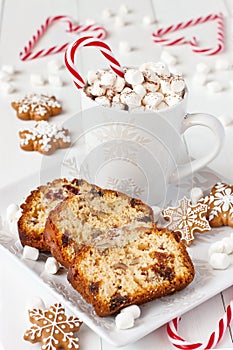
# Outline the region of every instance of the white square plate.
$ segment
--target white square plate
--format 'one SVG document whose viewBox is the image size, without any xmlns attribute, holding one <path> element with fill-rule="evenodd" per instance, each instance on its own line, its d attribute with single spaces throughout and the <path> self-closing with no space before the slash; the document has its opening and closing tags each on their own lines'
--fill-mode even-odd
<svg viewBox="0 0 233 350">
<path fill-rule="evenodd" d="M 115 346 L 123 346 L 136 341 L 163 325 L 172 319 L 194 308 L 233 284 L 233 262 L 227 270 L 213 270 L 208 263 L 208 248 L 212 243 L 229 235 L 232 229 L 228 227 L 222 227 L 203 234 L 196 234 L 196 239 L 192 245 L 188 250 L 194 264 L 196 273 L 194 281 L 187 287 L 183 290 L 172 295 L 161 298 L 145 304 L 141 306 L 141 317 L 137 319 L 133 328 L 126 330 L 116 330 L 114 317 L 100 317 L 96 316 L 91 306 L 86 303 L 82 298 L 69 284 L 66 279 L 66 270 L 62 268 L 60 273 L 56 275 L 48 275 L 44 269 L 44 265 L 47 254 L 41 254 L 38 261 L 22 260 L 22 247 L 16 234 L 11 233 L 6 230 L 0 232 L 0 249 L 7 249 L 9 254 L 22 269 L 26 269 L 30 271 L 32 280 L 48 289 L 66 307 L 79 317 L 95 332 L 107 341 Z M 169 193 L 169 205 L 177 204 L 177 193 L 179 193 L 179 198 L 182 198 L 185 194 L 188 198 L 191 187 L 199 186 L 205 191 L 210 189 L 217 181 L 222 180 L 220 177 L 209 169 L 206 168 L 189 179 L 185 179 L 179 187 L 178 192 L 176 187 L 174 186 L 168 189 Z M 0 190 L 0 214 L 4 217 L 7 206 L 11 203 L 22 203 L 31 190 L 39 185 L 38 175 L 27 177 L 22 181 Z M 48 169 L 42 174 L 43 182 L 52 180 L 54 177 L 54 171 Z"/>
</svg>

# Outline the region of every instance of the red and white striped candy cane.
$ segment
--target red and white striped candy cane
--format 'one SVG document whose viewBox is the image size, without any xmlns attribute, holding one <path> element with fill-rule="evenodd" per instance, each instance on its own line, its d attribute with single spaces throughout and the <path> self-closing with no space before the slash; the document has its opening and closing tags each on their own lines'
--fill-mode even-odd
<svg viewBox="0 0 233 350">
<path fill-rule="evenodd" d="M 171 25 L 167 27 L 158 29 L 156 32 L 152 33 L 152 37 L 154 42 L 160 44 L 164 46 L 172 46 L 176 45 L 191 44 L 193 52 L 208 55 L 213 55 L 218 53 L 222 51 L 224 47 L 224 28 L 223 17 L 222 12 L 218 14 L 210 14 L 205 16 L 201 16 L 197 18 Z M 199 48 L 195 37 L 191 40 L 188 40 L 183 36 L 176 38 L 171 39 L 162 37 L 167 34 L 176 32 L 176 31 L 185 29 L 196 25 L 205 23 L 209 21 L 213 21 L 214 20 L 218 20 L 217 39 L 217 47 L 211 48 Z"/>
<path fill-rule="evenodd" d="M 100 51 L 107 59 L 112 70 L 120 77 L 124 77 L 124 72 L 119 62 L 117 61 L 108 45 L 102 41 L 89 36 L 86 37 L 83 37 L 75 41 L 69 45 L 65 53 L 65 63 L 67 68 L 70 73 L 75 84 L 78 89 L 83 88 L 85 84 L 84 80 L 78 72 L 74 64 L 74 60 L 75 54 L 77 49 L 83 47 L 92 46 L 97 47 Z"/>
<path fill-rule="evenodd" d="M 215 331 L 211 334 L 206 344 L 201 343 L 199 342 L 195 343 L 191 343 L 185 340 L 180 336 L 178 334 L 178 324 L 181 318 L 176 318 L 167 324 L 167 333 L 169 341 L 173 344 L 176 348 L 184 350 L 202 350 L 213 349 L 220 341 L 224 335 L 233 318 L 233 299 L 228 306 L 224 315 L 219 321 Z"/>
<path fill-rule="evenodd" d="M 92 31 L 96 37 L 104 39 L 107 35 L 107 31 L 102 27 L 98 25 L 94 24 L 88 25 L 74 25 L 72 18 L 68 16 L 64 16 L 60 15 L 61 16 L 48 17 L 43 25 L 42 24 L 35 34 L 32 37 L 32 38 L 20 53 L 20 58 L 24 61 L 47 56 L 49 55 L 58 53 L 64 51 L 68 46 L 71 43 L 69 42 L 59 45 L 54 46 L 47 49 L 42 49 L 36 52 L 32 52 L 34 48 L 42 36 L 43 36 L 50 26 L 57 22 L 65 22 L 68 24 L 68 28 L 66 31 L 70 33 L 81 33 L 89 31 Z"/>
<path fill-rule="evenodd" d="M 205 54 L 203 55 L 211 56 L 219 53 L 223 51 L 224 47 L 224 38 L 225 40 L 224 31 L 224 18 L 222 13 L 221 13 L 217 15 L 216 14 L 217 24 L 217 46 L 212 48 L 199 48 L 196 40 L 190 41 L 190 43 L 192 47 L 192 51 L 196 53 Z"/>
</svg>

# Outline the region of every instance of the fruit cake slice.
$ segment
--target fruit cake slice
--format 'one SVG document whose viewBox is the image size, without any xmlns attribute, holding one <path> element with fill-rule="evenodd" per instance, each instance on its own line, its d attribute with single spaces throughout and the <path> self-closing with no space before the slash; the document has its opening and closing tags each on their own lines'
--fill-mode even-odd
<svg viewBox="0 0 233 350">
<path fill-rule="evenodd" d="M 56 205 L 73 193 L 88 191 L 92 188 L 92 185 L 83 180 L 75 179 L 71 181 L 64 179 L 57 179 L 45 185 L 38 187 L 36 190 L 32 191 L 21 206 L 22 214 L 18 222 L 18 227 L 19 237 L 23 246 L 28 245 L 39 249 L 42 251 L 50 251 L 49 246 L 45 242 L 43 236 L 46 220 L 50 211 L 56 207 Z"/>
<path fill-rule="evenodd" d="M 153 218 L 153 212 L 151 208 L 140 200 L 128 196 L 117 191 L 102 189 L 97 186 L 93 185 L 89 192 L 81 193 L 77 193 L 77 195 L 69 197 L 57 206 L 49 215 L 46 224 L 44 235 L 45 242 L 50 248 L 52 254 L 63 266 L 68 267 L 72 262 L 76 252 L 82 244 L 88 244 L 96 237 L 107 230 L 113 228 L 119 228 L 134 222 L 136 226 L 152 226 Z"/>
<path fill-rule="evenodd" d="M 76 256 L 68 272 L 68 279 L 71 284 L 83 297 L 86 301 L 92 305 L 97 315 L 102 316 L 107 316 L 115 313 L 127 305 L 144 303 L 180 290 L 186 287 L 194 279 L 194 267 L 184 245 L 177 234 L 158 228 L 154 224 L 153 228 L 141 228 L 129 229 L 129 233 L 124 230 L 110 230 L 96 239 L 89 245 L 83 247 Z"/>
</svg>

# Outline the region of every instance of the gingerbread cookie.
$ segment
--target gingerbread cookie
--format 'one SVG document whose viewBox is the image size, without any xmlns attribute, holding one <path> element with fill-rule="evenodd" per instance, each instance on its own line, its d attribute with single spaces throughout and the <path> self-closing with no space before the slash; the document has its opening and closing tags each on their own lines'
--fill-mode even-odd
<svg viewBox="0 0 233 350">
<path fill-rule="evenodd" d="M 227 226 L 233 227 L 233 186 L 228 185 L 222 182 L 218 182 L 212 187 L 210 194 L 206 196 L 198 202 L 206 204 L 208 208 L 207 213 L 207 218 L 209 222 L 212 227 Z"/>
<path fill-rule="evenodd" d="M 208 231 L 211 229 L 208 222 L 206 218 L 207 210 L 207 205 L 199 203 L 195 205 L 191 205 L 191 201 L 185 197 L 179 201 L 179 205 L 176 207 L 170 207 L 162 211 L 163 216 L 170 221 L 167 227 L 170 230 L 176 232 L 180 232 L 181 236 L 181 239 L 185 241 L 186 245 L 190 245 L 194 239 L 194 232 L 203 232 Z"/>
<path fill-rule="evenodd" d="M 19 100 L 13 101 L 11 105 L 17 111 L 17 115 L 20 119 L 27 120 L 36 120 L 34 121 L 48 120 L 52 116 L 58 115 L 62 112 L 62 108 L 60 103 L 56 99 L 56 97 L 52 96 L 48 96 L 41 94 L 30 94 L 32 95 L 27 95 L 23 98 Z"/>
<path fill-rule="evenodd" d="M 24 339 L 29 342 L 34 343 L 40 342 L 42 344 L 41 349 L 52 350 L 57 350 L 61 348 L 66 350 L 71 349 L 79 349 L 79 339 L 74 337 L 73 333 L 78 331 L 83 323 L 79 319 L 72 316 L 68 317 L 65 315 L 65 311 L 61 304 L 57 303 L 50 307 L 49 310 L 43 310 L 35 308 L 29 311 L 29 318 L 31 323 L 33 324 L 30 329 L 27 330 L 24 335 Z"/>
<path fill-rule="evenodd" d="M 20 139 L 20 146 L 23 150 L 30 151 L 37 151 L 45 155 L 49 155 L 53 153 L 56 149 L 61 148 L 65 148 L 70 146 L 71 142 L 68 129 L 65 129 L 54 124 L 50 124 L 46 121 L 42 121 L 35 124 L 33 128 L 21 130 L 19 133 Z"/>
</svg>

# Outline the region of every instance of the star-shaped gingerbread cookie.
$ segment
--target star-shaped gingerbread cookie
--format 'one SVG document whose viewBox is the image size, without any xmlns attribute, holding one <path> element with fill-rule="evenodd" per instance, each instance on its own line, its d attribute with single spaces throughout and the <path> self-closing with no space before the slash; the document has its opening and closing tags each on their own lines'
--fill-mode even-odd
<svg viewBox="0 0 233 350">
<path fill-rule="evenodd" d="M 176 207 L 170 207 L 162 211 L 164 218 L 168 219 L 169 223 L 167 226 L 168 229 L 175 232 L 180 232 L 182 241 L 183 239 L 187 245 L 190 245 L 194 239 L 194 232 L 203 232 L 208 231 L 211 229 L 209 224 L 205 217 L 207 213 L 207 205 L 199 203 L 195 205 L 191 205 L 191 201 L 185 197 L 179 201 L 179 205 Z"/>
<path fill-rule="evenodd" d="M 233 187 L 223 182 L 219 182 L 214 185 L 209 194 L 198 202 L 206 204 L 208 208 L 207 213 L 207 218 L 209 222 L 212 227 L 227 226 L 233 227 Z"/>
<path fill-rule="evenodd" d="M 63 128 L 58 126 L 54 124 L 50 124 L 44 120 L 40 122 L 36 123 L 34 127 L 26 129 L 24 129 L 19 132 L 20 140 L 20 146 L 23 150 L 30 151 L 37 151 L 45 155 L 49 155 L 53 153 L 56 149 L 61 148 L 66 148 L 71 145 L 71 141 L 68 129 Z"/>
<path fill-rule="evenodd" d="M 47 310 L 36 309 L 29 310 L 29 318 L 31 323 L 33 324 L 30 329 L 27 330 L 24 335 L 24 339 L 32 343 L 40 342 L 42 346 L 41 345 L 41 350 L 57 350 L 61 348 L 66 350 L 71 349 L 79 349 L 79 339 L 74 337 L 74 332 L 77 332 L 81 328 L 82 323 L 79 319 L 72 316 L 68 317 L 65 315 L 65 311 L 61 304 L 58 303 L 53 305 Z"/>
<path fill-rule="evenodd" d="M 55 96 L 49 96 L 41 94 L 32 94 L 30 95 L 26 95 L 23 99 L 16 100 L 11 103 L 12 107 L 16 110 L 18 118 L 25 120 L 36 120 L 34 121 L 48 120 L 52 116 L 58 115 L 62 112 L 62 108 L 60 103 L 57 100 Z"/>
</svg>

